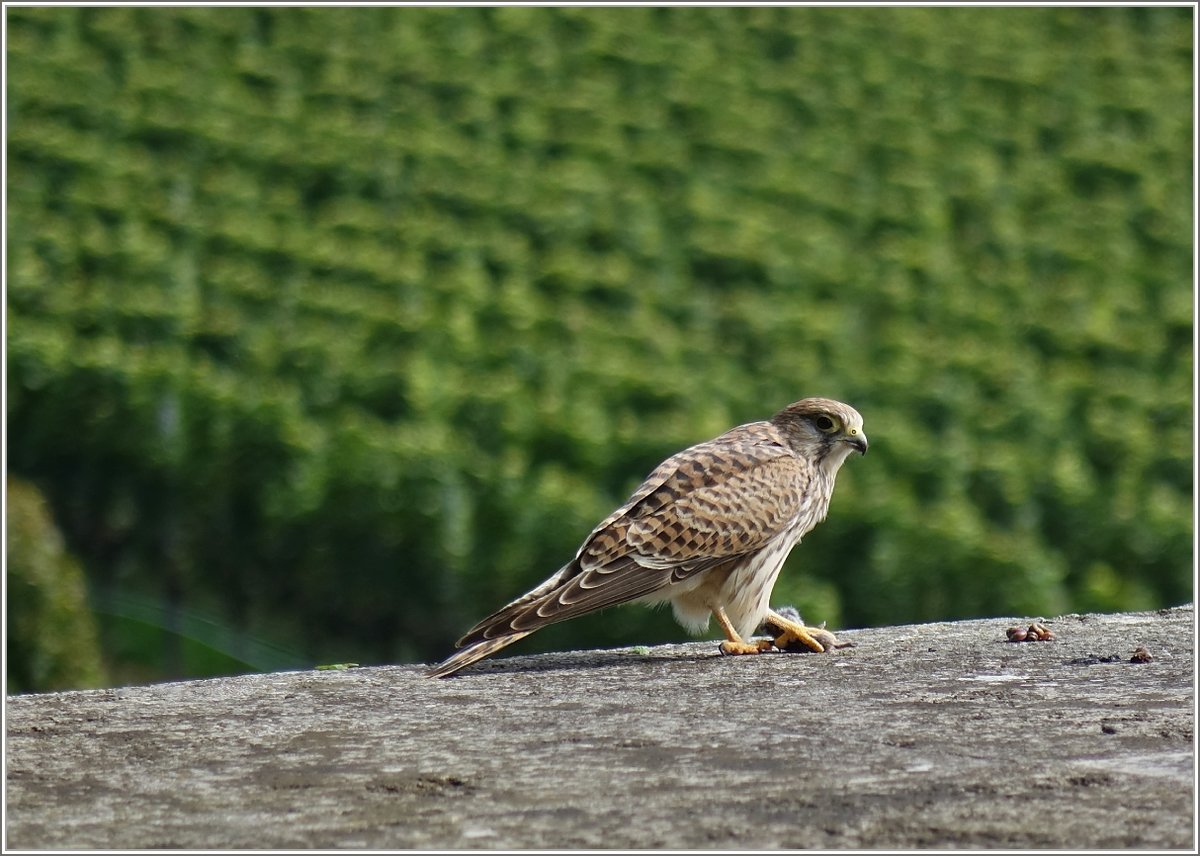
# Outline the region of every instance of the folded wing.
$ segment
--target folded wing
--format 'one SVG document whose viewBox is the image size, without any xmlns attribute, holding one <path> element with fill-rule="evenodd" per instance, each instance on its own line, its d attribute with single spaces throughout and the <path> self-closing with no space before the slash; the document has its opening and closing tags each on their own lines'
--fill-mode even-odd
<svg viewBox="0 0 1200 856">
<path fill-rule="evenodd" d="M 808 479 L 807 465 L 773 437 L 768 424 L 756 423 L 735 429 L 714 440 L 686 449 L 661 464 L 621 507 L 595 528 L 580 548 L 575 558 L 543 584 L 478 623 L 457 642 L 460 648 L 516 634 L 524 635 L 546 625 L 649 595 L 693 575 L 757 551 L 778 534 L 799 512 L 802 494 Z"/>
</svg>

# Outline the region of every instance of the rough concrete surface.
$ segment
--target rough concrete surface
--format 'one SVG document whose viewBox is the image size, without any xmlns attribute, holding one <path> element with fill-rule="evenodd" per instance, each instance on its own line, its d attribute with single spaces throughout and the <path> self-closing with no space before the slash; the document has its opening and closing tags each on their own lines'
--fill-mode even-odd
<svg viewBox="0 0 1200 856">
<path fill-rule="evenodd" d="M 1194 620 L 1192 606 L 1143 614 L 1065 616 L 1046 621 L 1054 641 L 1008 643 L 1004 630 L 1032 619 L 994 619 L 842 632 L 856 646 L 827 653 L 718 657 L 713 643 L 540 655 L 485 662 L 451 680 L 427 680 L 416 666 L 282 673 L 96 691 L 10 697 L 7 702 L 7 846 L 11 848 L 637 848 L 1190 848 L 1194 847 Z M 1138 645 L 1153 655 L 1149 662 L 1129 662 Z"/>
</svg>

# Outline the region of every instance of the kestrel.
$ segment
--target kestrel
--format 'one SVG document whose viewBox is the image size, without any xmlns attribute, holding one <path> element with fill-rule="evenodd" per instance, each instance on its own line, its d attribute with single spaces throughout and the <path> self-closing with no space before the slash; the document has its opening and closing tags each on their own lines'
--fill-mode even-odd
<svg viewBox="0 0 1200 856">
<path fill-rule="evenodd" d="M 785 559 L 801 538 L 825 518 L 838 471 L 851 452 L 867 453 L 868 443 L 860 413 L 842 402 L 810 397 L 791 404 L 766 421 L 748 423 L 673 455 L 657 467 L 627 500 L 592 531 L 571 561 L 540 585 L 475 625 L 455 644 L 459 650 L 428 672 L 431 677 L 446 677 L 545 626 L 620 603 L 671 603 L 676 619 L 693 634 L 703 632 L 714 615 L 726 638 L 719 646 L 724 654 L 752 654 L 802 645 L 818 653 L 824 649 L 811 630 L 770 610 L 770 595 Z M 774 640 L 746 641 L 765 620 L 779 634 Z"/>
</svg>

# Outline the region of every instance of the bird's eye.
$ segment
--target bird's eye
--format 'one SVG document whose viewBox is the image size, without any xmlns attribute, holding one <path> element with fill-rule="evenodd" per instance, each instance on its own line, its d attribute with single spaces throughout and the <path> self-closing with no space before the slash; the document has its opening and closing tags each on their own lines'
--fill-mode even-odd
<svg viewBox="0 0 1200 856">
<path fill-rule="evenodd" d="M 816 418 L 815 423 L 820 430 L 824 432 L 831 432 L 835 430 L 837 426 L 836 422 L 828 416 L 821 415 Z"/>
</svg>

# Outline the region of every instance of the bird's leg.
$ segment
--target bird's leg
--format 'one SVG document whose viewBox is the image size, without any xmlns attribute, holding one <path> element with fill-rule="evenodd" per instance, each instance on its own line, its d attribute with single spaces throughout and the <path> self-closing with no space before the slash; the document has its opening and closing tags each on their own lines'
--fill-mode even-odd
<svg viewBox="0 0 1200 856">
<path fill-rule="evenodd" d="M 751 654 L 758 654 L 772 649 L 772 643 L 768 640 L 760 640 L 756 642 L 747 642 L 737 633 L 722 608 L 716 607 L 712 612 L 726 637 L 726 641 L 722 642 L 719 647 L 722 654 L 730 655 Z"/>
<path fill-rule="evenodd" d="M 768 610 L 764 624 L 769 632 L 777 634 L 773 645 L 783 651 L 794 650 L 797 642 L 816 653 L 820 653 L 834 647 L 844 647 L 832 633 L 821 628 L 810 628 L 789 619 L 772 610 Z"/>
</svg>

